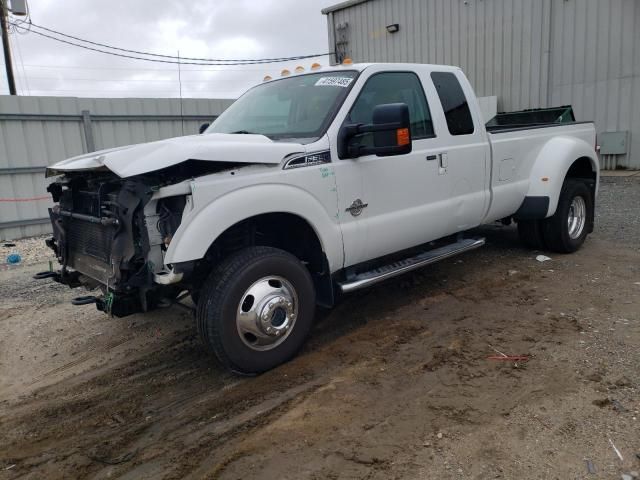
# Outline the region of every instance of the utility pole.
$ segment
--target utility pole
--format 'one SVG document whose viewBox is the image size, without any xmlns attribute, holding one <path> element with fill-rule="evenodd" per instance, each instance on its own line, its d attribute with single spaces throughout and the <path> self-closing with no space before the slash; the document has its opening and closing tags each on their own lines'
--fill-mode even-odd
<svg viewBox="0 0 640 480">
<path fill-rule="evenodd" d="M 0 0 L 0 24 L 2 32 L 2 40 L 5 66 L 10 95 L 16 95 L 16 89 L 10 50 L 9 41 L 7 21 L 8 11 L 7 0 Z"/>
</svg>

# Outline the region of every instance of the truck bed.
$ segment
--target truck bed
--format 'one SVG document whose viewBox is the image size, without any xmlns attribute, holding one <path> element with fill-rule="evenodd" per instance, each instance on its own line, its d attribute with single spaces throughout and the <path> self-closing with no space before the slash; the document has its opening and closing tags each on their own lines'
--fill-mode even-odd
<svg viewBox="0 0 640 480">
<path fill-rule="evenodd" d="M 569 125 L 588 124 L 592 124 L 592 121 L 572 121 L 574 122 L 556 123 L 543 123 L 502 125 L 486 126 L 487 132 L 491 134 L 497 134 L 527 130 L 565 126 Z"/>
<path fill-rule="evenodd" d="M 518 111 L 499 113 L 486 123 L 486 127 L 487 131 L 496 133 L 502 131 L 510 131 L 515 129 L 528 128 L 540 128 L 562 124 L 575 123 L 575 116 L 571 105 L 564 105 L 564 106 L 536 109 L 529 109 Z"/>
<path fill-rule="evenodd" d="M 528 193 L 532 168 L 542 148 L 550 141 L 558 137 L 572 137 L 580 139 L 593 146 L 595 142 L 595 128 L 593 122 L 573 122 L 560 124 L 550 124 L 535 126 L 503 128 L 496 131 L 488 131 L 488 136 L 491 148 L 492 156 L 491 182 L 492 200 L 485 222 L 488 223 L 512 215 Z M 553 176 L 553 172 L 549 172 L 549 176 Z"/>
</svg>

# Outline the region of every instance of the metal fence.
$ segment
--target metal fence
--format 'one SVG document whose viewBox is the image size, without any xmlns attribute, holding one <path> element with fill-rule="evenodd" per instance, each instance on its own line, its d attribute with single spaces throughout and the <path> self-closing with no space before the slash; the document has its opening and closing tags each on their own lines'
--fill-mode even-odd
<svg viewBox="0 0 640 480">
<path fill-rule="evenodd" d="M 50 232 L 47 209 L 52 202 L 46 192 L 47 180 L 43 177 L 46 166 L 70 157 L 101 149 L 198 133 L 199 126 L 214 119 L 231 104 L 234 100 L 196 99 L 147 99 L 127 98 L 123 99 L 89 98 L 0 96 L 0 239 L 13 239 Z"/>
</svg>

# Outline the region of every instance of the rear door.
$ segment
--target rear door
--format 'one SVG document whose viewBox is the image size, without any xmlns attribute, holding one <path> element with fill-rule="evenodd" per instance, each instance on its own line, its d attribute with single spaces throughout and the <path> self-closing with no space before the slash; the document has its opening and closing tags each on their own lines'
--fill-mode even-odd
<svg viewBox="0 0 640 480">
<path fill-rule="evenodd" d="M 479 225 L 488 208 L 489 202 L 489 168 L 491 156 L 488 140 L 474 93 L 468 81 L 461 71 L 448 69 L 439 72 L 435 67 L 424 81 L 434 86 L 436 100 L 432 101 L 435 120 L 439 128 L 437 133 L 444 141 L 445 148 L 437 152 L 439 164 L 438 176 L 448 201 L 449 229 L 452 233 L 462 231 Z"/>
</svg>

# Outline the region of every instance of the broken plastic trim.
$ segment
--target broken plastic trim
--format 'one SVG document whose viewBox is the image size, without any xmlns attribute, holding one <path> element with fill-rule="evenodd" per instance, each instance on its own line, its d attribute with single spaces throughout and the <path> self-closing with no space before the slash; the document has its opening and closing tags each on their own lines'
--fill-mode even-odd
<svg viewBox="0 0 640 480">
<path fill-rule="evenodd" d="M 163 285 L 167 285 L 177 283 L 181 281 L 184 275 L 183 273 L 176 273 L 173 269 L 169 271 L 164 270 L 154 274 L 154 282 Z"/>
<path fill-rule="evenodd" d="M 57 213 L 62 216 L 64 216 L 93 223 L 104 225 L 119 225 L 119 221 L 117 218 L 101 217 L 96 217 L 88 215 L 76 213 L 65 210 L 59 210 Z"/>
</svg>

